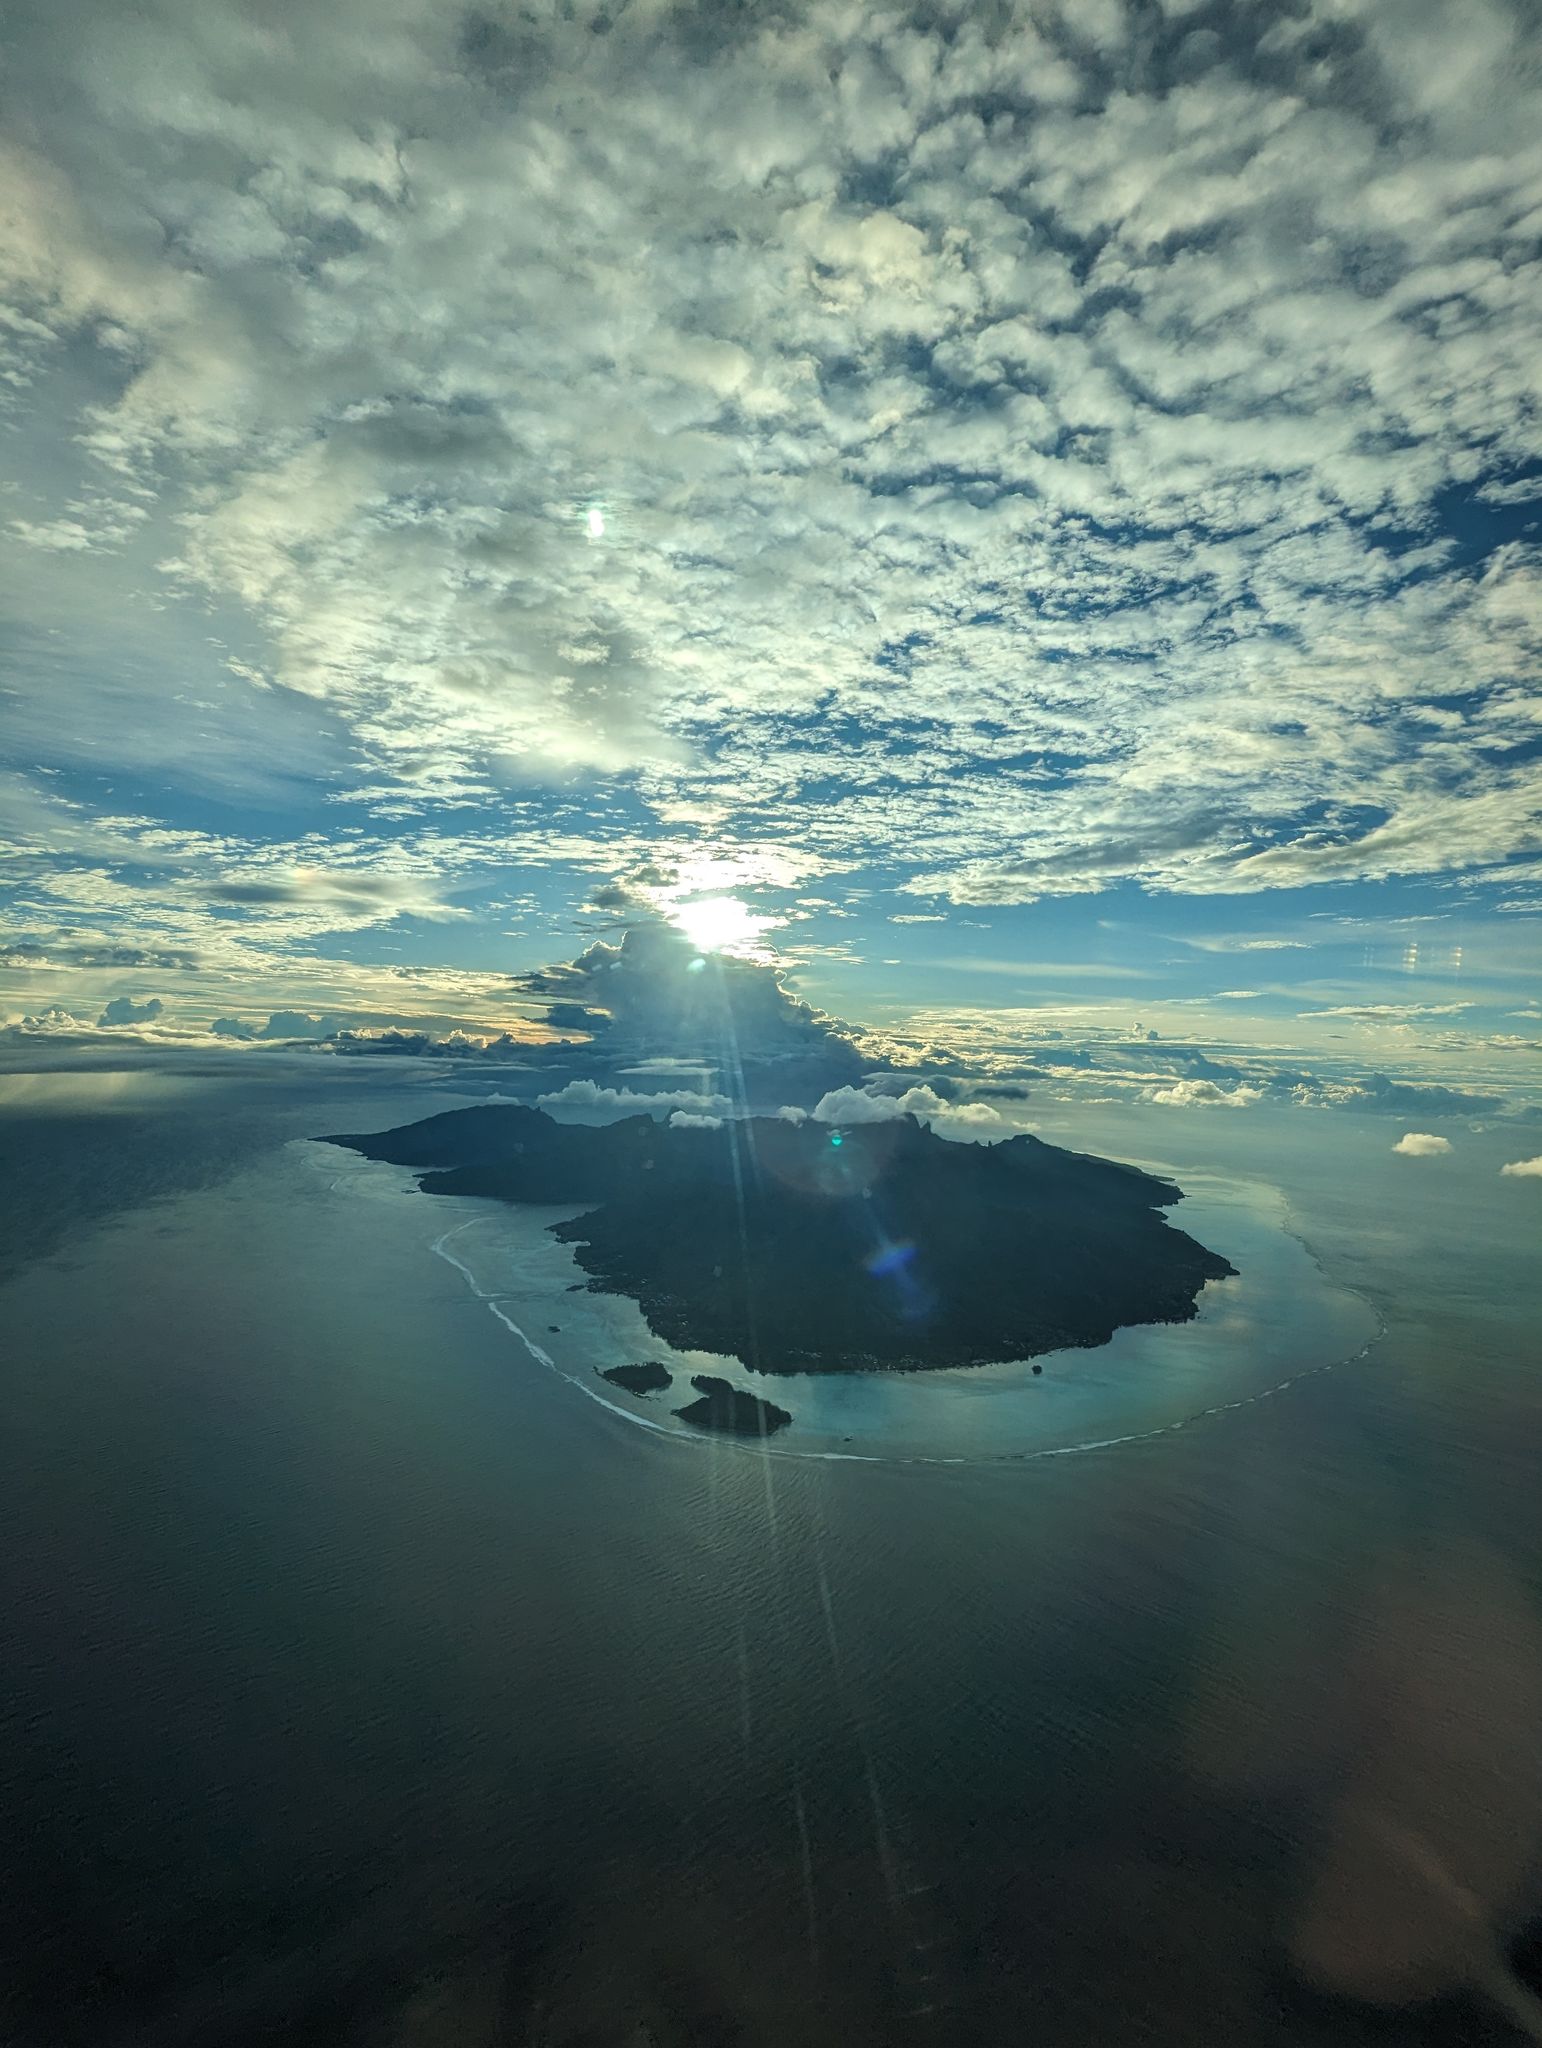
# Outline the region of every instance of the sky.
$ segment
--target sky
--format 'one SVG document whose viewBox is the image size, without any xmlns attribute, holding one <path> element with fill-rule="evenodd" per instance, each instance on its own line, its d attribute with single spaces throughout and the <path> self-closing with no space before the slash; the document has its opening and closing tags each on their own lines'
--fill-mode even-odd
<svg viewBox="0 0 1542 2048">
<path fill-rule="evenodd" d="M 533 972 L 649 918 L 769 963 L 814 1006 L 927 1042 L 1028 1052 L 1054 1038 L 1210 1043 L 1538 1088 L 1542 998 L 1542 30 L 1535 5 L 1346 0 L 1296 4 L 671 4 L 22 0 L 0 27 L 0 1005 L 10 1032 L 195 1034 L 299 1011 L 340 1027 L 540 1036 L 551 1027 Z"/>
</svg>

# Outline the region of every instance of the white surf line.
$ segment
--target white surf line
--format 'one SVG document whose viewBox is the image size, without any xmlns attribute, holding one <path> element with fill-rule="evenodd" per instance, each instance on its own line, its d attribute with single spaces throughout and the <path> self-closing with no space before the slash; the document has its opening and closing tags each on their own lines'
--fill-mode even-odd
<svg viewBox="0 0 1542 2048">
<path fill-rule="evenodd" d="M 472 1293 L 523 1346 L 536 1361 L 608 1411 L 639 1427 L 673 1438 L 684 1435 L 650 1418 L 632 1413 L 606 1398 L 574 1375 L 564 1372 L 548 1351 L 527 1334 L 499 1304 L 505 1296 L 491 1294 L 481 1286 L 472 1270 L 447 1249 L 449 1241 L 481 1219 L 472 1218 L 446 1232 L 431 1245 L 432 1251 L 462 1274 Z"/>
<path fill-rule="evenodd" d="M 1121 1435 L 1023 1451 L 976 1455 L 894 1454 L 802 1450 L 774 1445 L 766 1438 L 753 1443 L 716 1432 L 687 1432 L 631 1411 L 608 1399 L 575 1374 L 566 1371 L 498 1305 L 505 1296 L 484 1290 L 469 1267 L 447 1249 L 449 1241 L 485 1218 L 474 1217 L 450 1229 L 432 1243 L 431 1250 L 463 1275 L 473 1295 L 514 1335 L 536 1361 L 610 1413 L 673 1442 L 709 1447 L 718 1444 L 764 1456 L 810 1462 L 852 1462 L 886 1465 L 962 1466 L 1019 1464 L 1086 1455 L 1157 1440 L 1213 1418 L 1253 1407 L 1307 1380 L 1366 1359 L 1386 1334 L 1386 1323 L 1373 1303 L 1367 1302 L 1377 1321 L 1376 1333 L 1354 1353 L 1306 1367 L 1269 1386 L 1230 1401 L 1212 1404 L 1177 1420 Z"/>
</svg>

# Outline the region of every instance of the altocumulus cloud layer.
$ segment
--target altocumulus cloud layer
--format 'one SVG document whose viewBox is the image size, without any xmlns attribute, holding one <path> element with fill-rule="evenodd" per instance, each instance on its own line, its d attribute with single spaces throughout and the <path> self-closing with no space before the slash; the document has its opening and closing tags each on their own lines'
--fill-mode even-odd
<svg viewBox="0 0 1542 2048">
<path fill-rule="evenodd" d="M 1095 891 L 1124 879 L 1199 894 L 1398 874 L 1535 875 L 1538 696 L 1542 105 L 1531 11 L 1504 4 L 915 6 L 449 5 L 440 0 L 338 0 L 326 7 L 61 0 L 12 19 L 0 207 L 0 313 L 17 457 L 0 513 L 13 551 L 14 732 L 63 768 L 162 764 L 200 788 L 309 790 L 343 802 L 310 834 L 215 834 L 99 798 L 9 789 L 19 836 L 64 851 L 41 885 L 33 944 L 111 946 L 124 930 L 254 969 L 321 934 L 455 915 L 454 878 L 491 861 L 617 872 L 662 834 L 795 849 L 808 875 L 862 861 L 898 887 L 968 905 Z"/>
</svg>

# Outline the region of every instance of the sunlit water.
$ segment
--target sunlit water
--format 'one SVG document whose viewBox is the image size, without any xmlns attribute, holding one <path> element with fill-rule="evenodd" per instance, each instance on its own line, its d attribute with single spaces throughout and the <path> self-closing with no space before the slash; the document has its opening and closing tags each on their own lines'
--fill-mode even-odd
<svg viewBox="0 0 1542 2048">
<path fill-rule="evenodd" d="M 1514 1134 L 1462 1132 L 1449 1162 L 1397 1161 L 1384 1122 L 1311 1113 L 1067 1115 L 1044 1135 L 1172 1169 L 1190 1193 L 1174 1220 L 1242 1269 L 1207 1294 L 1200 1319 L 1027 1367 L 901 1378 L 750 1380 L 797 1417 L 771 1449 L 677 1434 L 668 1396 L 630 1403 L 594 1367 L 664 1353 L 627 1302 L 568 1290 L 574 1268 L 534 1213 L 422 1196 L 404 1175 L 304 1141 L 307 1132 L 399 1122 L 447 1098 L 324 1094 L 315 1083 L 269 1107 L 207 1091 L 196 1123 L 148 1111 L 115 1139 L 50 1106 L 7 1132 L 23 1266 L 0 1290 L 0 1813 L 4 2035 L 22 2044 L 492 2044 L 544 2011 L 550 2039 L 888 2043 L 1497 2043 L 1509 2037 L 1460 1999 L 1380 2019 L 1294 1988 L 1279 1958 L 1324 1857 L 1337 1800 L 1432 1669 L 1458 1673 L 1439 1727 L 1476 1715 L 1475 1760 L 1451 1781 L 1439 1728 L 1419 1745 L 1409 1798 L 1436 1797 L 1473 1887 L 1498 1863 L 1479 1837 L 1495 1815 L 1521 1844 L 1542 1840 L 1525 1773 L 1537 1722 L 1516 1705 L 1542 1563 L 1537 1188 L 1498 1178 Z M 101 1180 L 92 1222 L 67 1229 L 70 1206 L 86 1172 Z M 1535 1897 L 1505 1863 L 1508 1925 Z"/>
</svg>

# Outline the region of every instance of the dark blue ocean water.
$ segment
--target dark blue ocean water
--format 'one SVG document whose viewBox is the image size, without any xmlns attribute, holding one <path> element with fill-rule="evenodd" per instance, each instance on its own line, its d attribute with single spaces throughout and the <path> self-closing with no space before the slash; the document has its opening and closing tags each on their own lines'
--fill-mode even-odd
<svg viewBox="0 0 1542 2048">
<path fill-rule="evenodd" d="M 23 2044 L 650 2042 L 1476 2043 L 1520 2039 L 1490 1998 L 1467 1995 L 1475 1925 L 1502 1941 L 1537 1910 L 1541 1404 L 1537 1188 L 1498 1178 L 1504 1134 L 1469 1134 L 1439 1175 L 1391 1156 L 1385 1123 L 1324 1112 L 1087 1112 L 1043 1133 L 1206 1180 L 1212 1243 L 1232 1188 L 1257 1325 L 1104 1362 L 1058 1368 L 1054 1440 L 1136 1439 L 1068 1457 L 999 1458 L 1034 1439 L 1013 1394 L 919 1388 L 851 1433 L 806 1413 L 807 1449 L 866 1432 L 860 1461 L 677 1440 L 585 1396 L 604 1334 L 523 1219 L 421 1197 L 404 1176 L 305 1143 L 302 1133 L 388 1125 L 446 1102 L 406 1084 L 294 1070 L 262 1084 L 91 1077 L 12 1091 L 3 1129 L 7 1274 L 0 1292 L 0 1954 L 7 2039 Z M 1359 1318 L 1381 1338 L 1335 1369 L 1275 1375 L 1273 1360 L 1309 1365 Z M 480 1295 L 432 1247 L 462 1219 L 478 1238 Z M 548 1369 L 487 1308 L 488 1293 L 541 1317 Z M 958 1462 L 922 1463 L 929 1406 Z"/>
</svg>

